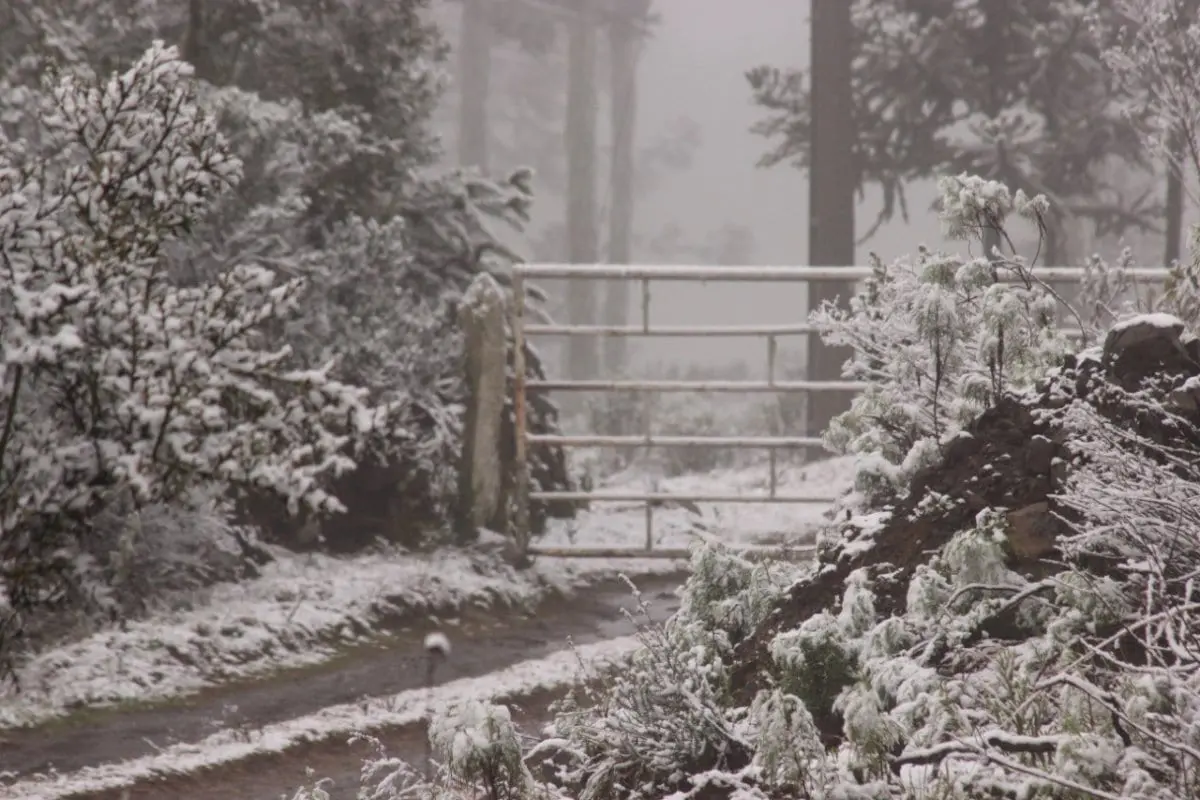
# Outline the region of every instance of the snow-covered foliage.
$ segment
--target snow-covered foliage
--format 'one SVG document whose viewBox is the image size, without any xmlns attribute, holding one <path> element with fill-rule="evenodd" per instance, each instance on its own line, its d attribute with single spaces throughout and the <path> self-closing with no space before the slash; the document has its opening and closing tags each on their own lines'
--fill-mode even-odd
<svg viewBox="0 0 1200 800">
<path fill-rule="evenodd" d="M 1111 262 L 1099 256 L 1093 256 L 1085 265 L 1076 306 L 1089 341 L 1095 343 L 1109 326 L 1138 314 L 1165 313 L 1181 319 L 1192 331 L 1200 329 L 1200 254 L 1200 229 L 1193 229 L 1190 235 L 1190 256 L 1169 267 L 1165 282 L 1140 283 L 1131 276 L 1130 270 L 1137 267 L 1130 249 L 1125 249 L 1115 261 Z"/>
<path fill-rule="evenodd" d="M 1000 259 L 1018 280 L 1012 289 L 996 282 L 990 264 L 924 257 L 870 318 L 863 302 L 829 328 L 858 334 L 847 340 L 875 391 L 914 410 L 906 421 L 921 437 L 906 443 L 879 413 L 865 414 L 858 452 L 900 473 L 924 439 L 931 467 L 946 436 L 999 401 L 1029 410 L 1063 447 L 1065 469 L 1046 498 L 1058 512 L 1054 559 L 1028 561 L 1015 556 L 1016 519 L 1007 507 L 985 507 L 955 530 L 938 531 L 935 551 L 904 554 L 899 537 L 939 518 L 916 519 L 954 501 L 948 497 L 906 498 L 913 516 L 892 530 L 891 549 L 853 569 L 861 548 L 806 569 L 797 582 L 772 580 L 767 566 L 744 564 L 715 549 L 700 549 L 681 612 L 660 630 L 646 631 L 630 668 L 607 680 L 590 707 L 568 703 L 536 754 L 552 753 L 557 771 L 545 792 L 579 798 L 787 797 L 828 800 L 965 800 L 982 797 L 1058 800 L 1158 800 L 1197 796 L 1200 761 L 1196 575 L 1200 567 L 1200 474 L 1194 455 L 1199 443 L 1191 381 L 1156 403 L 1164 388 L 1125 390 L 1094 372 L 1059 369 L 1065 346 L 1049 329 L 1051 295 L 1017 259 Z M 1018 201 L 984 182 L 964 179 L 943 183 L 952 230 L 964 233 L 995 222 Z M 767 676 L 750 696 L 733 683 L 737 660 L 746 658 Z M 771 620 L 799 596 L 824 608 L 781 627 Z M 945 395 L 929 379 L 938 365 L 955 379 Z M 1172 316 L 1140 317 L 1141 324 L 1181 326 Z M 968 330 L 957 309 L 977 294 Z M 840 585 L 840 596 L 824 599 L 807 590 Z M 902 374 L 887 364 L 919 362 Z M 957 361 L 940 360 L 952 343 Z M 977 287 L 967 282 L 976 271 L 985 273 Z M 974 380 L 978 395 L 958 389 Z"/>
<path fill-rule="evenodd" d="M 694 550 L 691 575 L 685 587 L 683 607 L 663 628 L 645 627 L 640 634 L 645 646 L 627 668 L 607 682 L 598 692 L 586 691 L 563 702 L 546 749 L 557 753 L 558 778 L 579 800 L 598 800 L 612 796 L 639 797 L 656 796 L 674 789 L 689 770 L 709 765 L 738 768 L 746 749 L 738 730 L 738 715 L 729 715 L 731 691 L 728 672 L 735 647 L 754 631 L 770 609 L 770 599 L 795 577 L 795 568 L 784 564 L 751 564 L 715 545 L 705 543 Z"/>
<path fill-rule="evenodd" d="M 869 384 L 854 400 L 850 410 L 836 418 L 825 433 L 826 445 L 837 452 L 864 455 L 863 483 L 868 493 L 896 492 L 916 470 L 937 456 L 940 444 L 1007 392 L 1028 385 L 1069 350 L 1056 322 L 1056 296 L 1026 261 L 1017 255 L 970 258 L 921 249 L 915 259 L 903 258 L 888 266 L 873 257 L 873 275 L 862 292 L 845 309 L 829 303 L 811 316 L 826 343 L 853 348 L 843 375 Z M 1047 205 L 1043 197 L 1030 198 L 996 183 L 965 175 L 941 180 L 943 215 L 949 235 L 960 240 L 982 239 L 986 229 L 1004 234 L 1006 220 L 1014 214 L 1041 224 Z"/>
<path fill-rule="evenodd" d="M 413 546 L 446 529 L 447 505 L 455 494 L 463 394 L 456 304 L 470 279 L 484 269 L 502 274 L 516 256 L 500 242 L 505 228 L 521 227 L 532 201 L 527 170 L 501 181 L 435 168 L 441 149 L 429 123 L 443 87 L 445 44 L 428 17 L 428 1 L 265 3 L 248 0 L 216 4 L 106 0 L 75 2 L 17 0 L 0 6 L 0 128 L 7 137 L 6 158 L 28 171 L 69 161 L 43 117 L 51 104 L 39 81 L 45 75 L 123 71 L 155 39 L 179 43 L 192 71 L 187 92 L 202 130 L 193 135 L 221 141 L 211 189 L 186 195 L 186 235 L 170 235 L 154 245 L 155 293 L 173 285 L 176 300 L 234 322 L 237 305 L 261 306 L 267 317 L 254 322 L 254 348 L 286 360 L 293 379 L 345 387 L 356 399 L 388 410 L 362 433 L 351 472 L 337 448 L 337 469 L 318 467 L 328 443 L 309 430 L 311 468 L 277 470 L 273 478 L 341 499 L 348 513 L 296 522 L 263 479 L 235 504 L 222 486 L 192 486 L 192 472 L 164 466 L 163 498 L 153 501 L 83 481 L 86 492 L 105 494 L 105 513 L 92 513 L 80 559 L 47 538 L 46 551 L 71 559 L 114 588 L 112 598 L 126 612 L 145 603 L 140 590 L 175 585 L 184 572 L 198 580 L 227 579 L 255 570 L 243 555 L 253 550 L 253 535 L 229 524 L 233 514 L 281 542 L 346 550 L 367 546 L 380 534 Z M 534 464 L 534 480 L 552 489 L 567 480 L 560 449 L 542 448 Z M 543 396 L 529 406 L 532 429 L 554 429 L 556 408 Z M 75 392 L 77 427 L 90 425 L 85 393 Z M 290 404 L 308 402 L 309 392 L 271 385 Z M 283 455 L 278 451 L 256 462 L 264 473 Z M 275 445 L 242 437 L 246 452 Z M 213 435 L 213 454 L 235 441 Z M 540 372 L 537 355 L 529 353 L 530 371 Z M 345 415 L 327 424 L 345 427 Z"/>
<path fill-rule="evenodd" d="M 1109 11 L 1092 17 L 1093 37 L 1103 45 L 1102 60 L 1120 90 L 1120 104 L 1149 149 L 1178 177 L 1177 188 L 1193 205 L 1199 201 L 1193 177 L 1200 174 L 1200 97 L 1195 88 L 1195 77 L 1200 66 L 1200 21 L 1195 4 L 1187 0 L 1116 0 Z M 1084 284 L 1085 296 L 1080 309 L 1102 328 L 1132 311 L 1164 311 L 1180 317 L 1194 329 L 1200 322 L 1200 245 L 1196 227 L 1189 232 L 1189 255 L 1172 264 L 1165 286 L 1158 293 L 1134 286 L 1124 271 L 1133 261 L 1127 250 L 1113 266 L 1095 257 Z"/>
<path fill-rule="evenodd" d="M 191 285 L 181 286 L 168 274 L 168 252 L 241 176 L 241 163 L 228 149 L 213 118 L 198 106 L 189 68 L 172 49 L 155 45 L 132 68 L 112 77 L 98 77 L 81 68 L 66 72 L 38 96 L 36 149 L 11 139 L 0 142 L 0 301 L 3 305 L 3 419 L 0 454 L 5 489 L 0 497 L 0 549 L 9 599 L 18 610 L 98 589 L 86 576 L 100 568 L 83 547 L 99 514 L 125 503 L 130 510 L 183 502 L 204 485 L 266 490 L 284 497 L 289 507 L 322 513 L 342 508 L 327 481 L 352 467 L 351 447 L 386 416 L 367 404 L 366 391 L 331 378 L 332 363 L 306 365 L 296 361 L 290 348 L 271 344 L 262 334 L 295 314 L 304 282 L 282 279 L 252 263 L 232 264 Z"/>
</svg>

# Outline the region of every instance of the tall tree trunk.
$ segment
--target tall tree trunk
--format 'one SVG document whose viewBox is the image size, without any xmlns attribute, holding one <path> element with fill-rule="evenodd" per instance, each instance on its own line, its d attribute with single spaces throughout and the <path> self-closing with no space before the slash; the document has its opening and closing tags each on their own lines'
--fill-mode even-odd
<svg viewBox="0 0 1200 800">
<path fill-rule="evenodd" d="M 488 168 L 488 123 L 487 106 L 490 89 L 490 22 L 486 15 L 485 0 L 463 0 L 463 12 L 458 59 L 460 92 L 459 121 L 459 161 L 461 167 L 476 167 L 485 172 Z"/>
<path fill-rule="evenodd" d="M 1169 267 L 1180 259 L 1182 250 L 1183 217 L 1184 207 L 1183 176 L 1184 171 L 1185 145 L 1182 135 L 1177 130 L 1171 137 L 1169 144 L 1169 161 L 1167 168 L 1166 205 L 1165 203 L 1166 222 L 1164 254 L 1164 265 Z"/>
<path fill-rule="evenodd" d="M 853 28 L 849 1 L 811 0 L 812 151 L 810 160 L 809 263 L 814 266 L 853 266 L 855 261 L 855 195 L 857 168 L 853 151 L 856 138 L 852 108 L 852 54 Z M 811 380 L 841 380 L 841 368 L 850 355 L 846 348 L 827 347 L 816 334 L 808 336 L 807 373 Z M 806 414 L 808 435 L 820 436 L 834 417 L 849 408 L 850 394 L 839 392 L 810 393 Z M 807 287 L 809 311 L 828 301 L 846 305 L 853 291 L 853 281 L 844 282 L 814 282 Z M 819 448 L 810 451 L 810 457 L 827 455 Z"/>
<path fill-rule="evenodd" d="M 565 132 L 565 143 L 568 163 L 567 174 L 568 197 L 567 214 L 568 258 L 572 264 L 595 264 L 599 259 L 596 198 L 596 149 L 597 99 L 595 73 L 596 57 L 596 24 L 590 0 L 574 0 L 574 13 L 569 20 L 568 55 L 568 91 Z M 598 372 L 597 343 L 592 336 L 574 336 L 568 338 L 566 373 L 574 379 L 596 377 Z M 595 281 L 575 279 L 567 283 L 568 314 L 571 324 L 594 324 L 597 309 Z"/>
<path fill-rule="evenodd" d="M 648 0 L 622 0 L 617 6 L 609 30 L 610 64 L 610 125 L 612 148 L 610 167 L 611 206 L 609 216 L 608 261 L 615 264 L 629 264 L 631 258 L 635 195 L 634 188 L 635 166 L 635 134 L 637 103 L 637 86 L 638 34 L 636 22 L 644 17 L 648 9 Z M 629 283 L 625 281 L 609 281 L 606 286 L 603 320 L 607 325 L 626 325 L 629 317 Z M 627 338 L 618 336 L 605 338 L 605 374 L 616 376 L 624 370 L 627 354 Z"/>
<path fill-rule="evenodd" d="M 214 80 L 212 57 L 209 49 L 206 20 L 203 0 L 188 0 L 188 21 L 181 50 L 183 59 L 192 65 L 197 78 L 210 81 Z"/>
</svg>

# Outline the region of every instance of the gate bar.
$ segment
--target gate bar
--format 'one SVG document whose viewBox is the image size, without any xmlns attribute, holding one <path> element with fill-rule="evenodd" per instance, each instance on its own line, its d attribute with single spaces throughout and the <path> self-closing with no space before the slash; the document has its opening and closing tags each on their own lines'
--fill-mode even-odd
<svg viewBox="0 0 1200 800">
<path fill-rule="evenodd" d="M 673 280 L 684 281 L 779 282 L 862 281 L 874 276 L 872 267 L 770 266 L 628 265 L 596 264 L 516 264 L 512 272 L 530 278 L 570 278 L 617 279 L 647 281 Z M 1029 270 L 1034 278 L 1045 282 L 1080 280 L 1086 271 L 1080 267 L 1035 267 Z M 1162 282 L 1168 275 L 1168 270 L 1162 267 L 1141 267 L 1124 270 L 1129 279 Z M 1009 284 L 1021 281 L 1012 271 L 1005 271 L 1000 278 Z"/>
<path fill-rule="evenodd" d="M 537 435 L 531 434 L 527 436 L 527 443 L 554 446 L 603 447 L 718 447 L 748 449 L 781 449 L 820 446 L 823 440 L 819 437 L 722 436 L 614 435 L 585 434 L 581 435 Z"/>
<path fill-rule="evenodd" d="M 773 336 L 806 335 L 817 332 L 813 325 L 806 323 L 793 324 L 709 326 L 665 325 L 654 327 L 646 326 L 570 325 L 542 324 L 525 325 L 526 334 L 533 335 L 576 336 L 619 336 L 638 337 L 642 336 L 687 337 L 733 337 L 750 336 L 754 337 Z"/>
<path fill-rule="evenodd" d="M 528 549 L 531 556 L 579 558 L 650 558 L 687 561 L 692 555 L 690 550 L 681 548 L 660 548 L 648 552 L 640 548 L 558 548 L 533 546 Z M 786 558 L 790 556 L 801 557 L 811 557 L 817 551 L 814 545 L 785 545 L 768 547 L 727 547 L 729 551 L 737 556 L 751 561 Z"/>
<path fill-rule="evenodd" d="M 648 506 L 687 502 L 692 503 L 704 502 L 717 503 L 766 503 L 775 502 L 799 504 L 828 504 L 837 501 L 838 497 L 834 495 L 809 495 L 727 494 L 627 492 L 542 491 L 529 493 L 530 499 L 547 501 L 602 502 L 645 502 Z"/>
<path fill-rule="evenodd" d="M 712 380 L 708 381 L 668 380 L 585 380 L 546 379 L 525 381 L 526 389 L 570 391 L 628 391 L 651 392 L 743 392 L 856 392 L 868 388 L 866 383 L 847 381 L 791 381 L 783 382 L 761 381 L 730 381 Z"/>
</svg>

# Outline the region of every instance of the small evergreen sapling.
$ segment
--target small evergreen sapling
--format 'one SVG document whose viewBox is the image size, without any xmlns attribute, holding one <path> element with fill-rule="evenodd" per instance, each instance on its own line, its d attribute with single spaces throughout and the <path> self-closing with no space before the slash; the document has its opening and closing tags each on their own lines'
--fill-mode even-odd
<svg viewBox="0 0 1200 800">
<path fill-rule="evenodd" d="M 970 258 L 919 249 L 916 259 L 903 258 L 886 267 L 876 256 L 872 258 L 873 275 L 846 310 L 828 303 L 810 317 L 825 342 L 853 350 L 843 376 L 867 383 L 848 411 L 835 419 L 825 434 L 826 445 L 837 452 L 868 456 L 861 487 L 896 491 L 915 471 L 935 458 L 944 442 L 1004 394 L 1025 387 L 1070 350 L 1055 321 L 1056 295 L 1036 277 L 1036 270 L 1018 255 Z M 1021 191 L 1012 196 L 1001 184 L 964 175 L 940 181 L 943 215 L 949 235 L 962 240 L 983 239 L 985 231 L 996 230 L 1006 242 L 1005 224 L 1014 214 L 1040 225 L 1047 206 L 1045 198 L 1027 198 Z"/>
</svg>

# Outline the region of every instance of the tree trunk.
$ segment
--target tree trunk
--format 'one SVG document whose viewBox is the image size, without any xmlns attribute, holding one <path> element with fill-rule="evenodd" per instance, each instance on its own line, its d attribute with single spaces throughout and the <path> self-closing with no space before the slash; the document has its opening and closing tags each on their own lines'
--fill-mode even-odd
<svg viewBox="0 0 1200 800">
<path fill-rule="evenodd" d="M 568 165 L 567 174 L 568 195 L 567 214 L 568 258 L 572 264 L 595 264 L 599 259 L 596 199 L 596 146 L 597 102 L 595 73 L 596 51 L 595 21 L 590 0 L 574 0 L 574 13 L 569 20 L 568 59 L 568 91 L 565 132 Z M 598 373 L 597 342 L 592 336 L 569 336 L 565 373 L 575 379 L 596 377 Z M 575 279 L 567 282 L 568 315 L 571 325 L 594 324 L 597 309 L 595 281 Z"/>
<path fill-rule="evenodd" d="M 635 165 L 635 134 L 637 103 L 637 71 L 638 45 L 635 21 L 643 17 L 648 9 L 648 0 L 624 0 L 609 27 L 610 65 L 610 123 L 612 150 L 610 166 L 611 208 L 609 214 L 608 261 L 614 264 L 628 264 L 631 260 L 635 194 L 634 189 Z M 604 324 L 622 326 L 627 324 L 629 316 L 629 283 L 625 281 L 609 281 L 605 287 Z M 623 373 L 627 355 L 627 338 L 618 336 L 605 338 L 605 375 L 615 376 Z"/>
<path fill-rule="evenodd" d="M 855 257 L 855 195 L 857 168 L 853 151 L 856 138 L 852 108 L 852 25 L 850 3 L 811 0 L 812 72 L 812 149 L 810 162 L 809 261 L 812 266 L 854 266 Z M 811 380 L 840 381 L 842 367 L 850 355 L 846 348 L 827 347 L 816 334 L 808 336 L 807 373 Z M 850 407 L 850 393 L 821 391 L 809 394 L 806 414 L 808 435 L 820 436 L 833 418 Z M 827 282 L 814 282 L 808 286 L 808 306 L 811 311 L 828 301 L 846 305 L 853 291 L 853 282 Z M 809 450 L 809 458 L 828 456 L 821 448 Z"/>
<path fill-rule="evenodd" d="M 1167 167 L 1166 203 L 1165 208 L 1166 220 L 1164 258 L 1164 265 L 1170 267 L 1181 258 L 1184 205 L 1183 180 L 1185 146 L 1182 135 L 1176 132 L 1169 142 L 1169 160 Z"/>
<path fill-rule="evenodd" d="M 212 58 L 209 51 L 206 21 L 202 0 L 188 0 L 188 22 L 185 32 L 182 50 L 183 59 L 192 65 L 195 76 L 199 79 L 211 81 L 214 79 Z"/>
<path fill-rule="evenodd" d="M 475 167 L 483 171 L 488 170 L 488 123 L 487 106 L 490 89 L 490 23 L 486 16 L 484 0 L 463 0 L 462 24 L 458 58 L 459 68 L 459 161 L 461 167 Z"/>
</svg>

